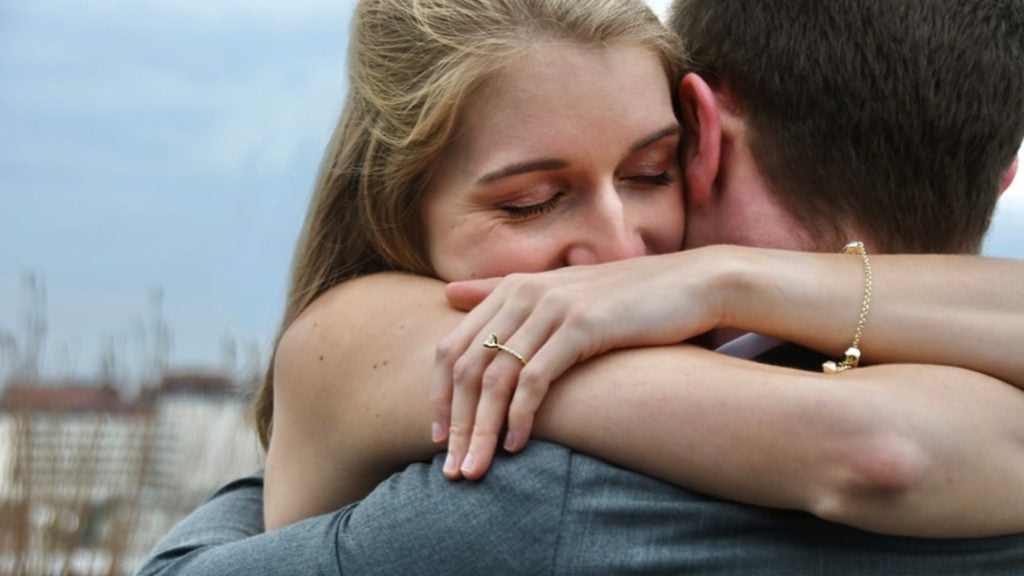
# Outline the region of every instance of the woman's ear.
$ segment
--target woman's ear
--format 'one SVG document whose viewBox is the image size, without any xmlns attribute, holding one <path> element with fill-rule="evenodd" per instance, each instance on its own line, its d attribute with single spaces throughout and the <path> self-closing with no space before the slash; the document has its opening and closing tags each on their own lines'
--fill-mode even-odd
<svg viewBox="0 0 1024 576">
<path fill-rule="evenodd" d="M 679 93 L 685 145 L 681 160 L 687 188 L 687 202 L 698 205 L 707 203 L 711 198 L 720 165 L 721 143 L 721 121 L 717 105 L 717 99 L 711 87 L 696 73 L 688 73 L 680 82 Z"/>
<path fill-rule="evenodd" d="M 1000 190 L 1000 194 L 1004 193 L 1010 186 L 1014 180 L 1016 174 L 1018 169 L 1019 158 L 1015 158 L 1005 173 L 1003 182 Z"/>
</svg>

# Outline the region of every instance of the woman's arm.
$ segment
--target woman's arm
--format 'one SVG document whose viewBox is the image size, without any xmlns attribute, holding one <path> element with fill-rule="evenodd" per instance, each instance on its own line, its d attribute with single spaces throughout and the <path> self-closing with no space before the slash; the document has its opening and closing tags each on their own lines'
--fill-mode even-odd
<svg viewBox="0 0 1024 576">
<path fill-rule="evenodd" d="M 318 298 L 285 332 L 276 352 L 275 362 L 273 430 L 267 458 L 265 492 L 265 521 L 268 529 L 330 511 L 361 498 L 386 477 L 410 463 L 427 459 L 441 449 L 431 442 L 429 418 L 430 375 L 434 359 L 434 343 L 439 335 L 451 330 L 464 315 L 450 308 L 444 300 L 443 285 L 438 281 L 410 275 L 385 274 L 348 281 Z"/>
<path fill-rule="evenodd" d="M 756 332 L 796 343 L 838 357 L 851 343 L 864 295 L 864 269 L 859 256 L 786 251 L 734 246 L 711 246 L 706 248 L 597 265 L 571 267 L 542 273 L 512 275 L 506 278 L 452 283 L 447 292 L 453 305 L 466 310 L 477 307 L 458 333 L 483 333 L 483 324 L 496 323 L 514 331 L 524 327 L 549 338 L 539 343 L 557 348 L 557 367 L 562 367 L 570 356 L 592 356 L 615 348 L 675 344 L 716 328 Z M 862 341 L 863 358 L 870 363 L 913 362 L 971 368 L 1024 389 L 1024 355 L 1017 353 L 1024 338 L 1024 261 L 959 255 L 870 255 L 874 279 L 870 309 Z"/>
<path fill-rule="evenodd" d="M 994 411 L 1024 408 L 1012 403 L 1019 391 L 960 370 L 925 368 L 897 373 L 856 370 L 850 374 L 880 377 L 873 387 L 846 386 L 847 381 L 739 361 L 697 349 L 679 346 L 648 351 L 627 351 L 593 361 L 569 373 L 538 422 L 542 436 L 677 482 L 738 500 L 810 510 L 831 519 L 880 531 L 932 535 L 937 531 L 934 499 L 942 499 L 942 509 L 958 511 L 960 525 L 941 529 L 970 535 L 1024 528 L 1012 518 L 992 518 L 991 510 L 1012 511 L 1021 498 L 1004 487 L 1024 485 L 1024 472 L 1017 463 L 1024 452 L 1019 429 L 993 417 Z M 269 528 L 333 509 L 366 493 L 372 486 L 410 461 L 425 458 L 438 449 L 430 443 L 428 394 L 434 342 L 461 318 L 444 304 L 440 283 L 391 274 L 350 282 L 324 296 L 290 328 L 279 350 L 275 422 L 267 470 L 267 519 Z M 880 492 L 902 505 L 899 518 L 863 515 Z M 948 431 L 933 405 L 961 411 L 964 424 Z M 674 404 L 682 410 L 674 416 L 665 397 L 675 387 L 682 394 Z M 649 352 L 659 362 L 674 357 L 674 366 L 636 360 Z M 717 438 L 729 448 L 701 453 L 696 446 L 713 447 Z M 897 438 L 906 451 L 888 450 L 887 438 Z M 654 413 L 636 402 L 664 405 L 665 411 Z M 958 384 L 939 387 L 938 373 Z M 950 479 L 950 483 L 926 484 L 924 478 Z M 622 361 L 619 371 L 598 367 Z M 974 489 L 999 484 L 1001 491 Z"/>
<path fill-rule="evenodd" d="M 533 417 L 553 379 L 577 363 L 612 349 L 677 343 L 716 328 L 758 332 L 801 344 L 837 357 L 851 344 L 864 296 L 864 268 L 860 257 L 722 246 L 528 275 L 512 275 L 501 281 L 482 281 L 452 284 L 447 294 L 460 307 L 471 307 L 493 290 L 441 344 L 441 361 L 449 374 L 437 379 L 435 417 L 442 431 L 450 421 L 457 425 L 448 445 L 453 452 L 487 460 L 494 446 L 471 443 L 469 431 L 479 424 L 488 429 L 508 423 L 507 450 L 519 449 L 529 436 Z M 965 367 L 1024 388 L 1024 355 L 1017 353 L 1024 338 L 1024 262 L 965 256 L 871 256 L 874 280 L 871 303 L 860 347 L 865 363 L 910 362 Z M 525 368 L 507 356 L 480 349 L 478 343 L 491 332 L 530 361 Z M 470 476 L 483 470 L 468 466 Z"/>
<path fill-rule="evenodd" d="M 830 376 L 750 363 L 686 345 L 619 351 L 601 356 L 569 371 L 555 386 L 538 414 L 537 435 L 677 484 L 722 497 L 760 505 L 808 511 L 826 519 L 882 533 L 932 537 L 976 536 L 1024 531 L 1024 395 L 1021 391 L 983 375 L 956 368 L 915 365 L 874 366 Z"/>
<path fill-rule="evenodd" d="M 956 255 L 871 255 L 870 260 L 874 278 L 870 308 L 860 345 L 864 361 L 871 364 L 902 362 L 956 366 L 980 372 L 1024 389 L 1024 355 L 1019 353 L 1024 337 L 1024 261 Z M 722 326 L 770 335 L 839 357 L 851 342 L 864 295 L 864 265 L 858 256 L 790 252 L 771 250 L 726 248 L 746 252 L 746 265 L 735 282 L 740 286 L 722 309 Z"/>
</svg>

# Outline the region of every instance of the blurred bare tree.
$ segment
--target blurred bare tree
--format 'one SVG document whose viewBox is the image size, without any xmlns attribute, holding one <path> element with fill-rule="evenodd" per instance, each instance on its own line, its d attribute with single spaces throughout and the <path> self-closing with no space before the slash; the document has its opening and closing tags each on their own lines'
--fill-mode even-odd
<svg viewBox="0 0 1024 576">
<path fill-rule="evenodd" d="M 30 271 L 23 278 L 24 302 L 19 326 L 0 329 L 0 574 L 80 574 L 111 575 L 130 574 L 143 556 L 168 529 L 216 486 L 259 467 L 260 447 L 246 421 L 247 409 L 238 384 L 262 367 L 258 346 L 227 332 L 221 344 L 223 371 L 174 372 L 169 363 L 174 338 L 164 313 L 164 291 L 158 288 L 149 292 L 145 314 L 140 316 L 133 332 L 109 335 L 101 345 L 94 379 L 77 380 L 74 376 L 78 360 L 78 348 L 62 344 L 49 354 L 46 282 Z M 243 369 L 236 374 L 240 347 L 246 358 Z M 136 364 L 125 353 L 129 347 L 139 352 Z"/>
</svg>

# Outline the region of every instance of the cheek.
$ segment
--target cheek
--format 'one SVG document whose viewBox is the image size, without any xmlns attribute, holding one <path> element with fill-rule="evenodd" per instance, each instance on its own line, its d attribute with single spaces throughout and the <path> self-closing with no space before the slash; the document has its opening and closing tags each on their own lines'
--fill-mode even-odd
<svg viewBox="0 0 1024 576">
<path fill-rule="evenodd" d="M 480 257 L 473 262 L 473 267 L 469 274 L 473 277 L 483 278 L 503 276 L 513 273 L 542 271 L 549 268 L 536 251 L 523 249 L 516 246 L 496 246 L 489 250 L 483 251 Z"/>
<path fill-rule="evenodd" d="M 666 190 L 644 203 L 641 211 L 643 220 L 640 225 L 643 234 L 649 251 L 656 254 L 674 252 L 681 249 L 685 230 L 685 210 L 681 189 L 674 187 L 670 190 Z"/>
<path fill-rule="evenodd" d="M 452 281 L 503 276 L 517 272 L 535 272 L 551 269 L 557 265 L 559 252 L 557 239 L 555 235 L 514 226 L 509 227 L 493 226 L 474 223 L 458 227 L 441 230 L 429 236 L 431 262 L 442 281 Z"/>
<path fill-rule="evenodd" d="M 464 260 L 471 266 L 465 271 L 473 277 L 493 277 L 516 273 L 541 272 L 561 266 L 564 244 L 556 232 L 511 227 L 493 231 L 478 241 L 473 254 Z"/>
</svg>

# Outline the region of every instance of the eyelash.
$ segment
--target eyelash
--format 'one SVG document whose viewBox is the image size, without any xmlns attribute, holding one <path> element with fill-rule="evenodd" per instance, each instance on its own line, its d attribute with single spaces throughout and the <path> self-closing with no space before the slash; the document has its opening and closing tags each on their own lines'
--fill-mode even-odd
<svg viewBox="0 0 1024 576">
<path fill-rule="evenodd" d="M 670 186 L 674 181 L 673 176 L 666 171 L 659 174 L 653 175 L 639 175 L 630 177 L 629 179 L 639 183 L 654 186 Z"/>
<path fill-rule="evenodd" d="M 563 191 L 559 191 L 550 198 L 540 203 L 523 206 L 508 205 L 501 208 L 513 219 L 524 219 L 549 212 L 555 208 L 565 195 Z M 630 177 L 627 179 L 643 184 L 653 186 L 670 186 L 674 181 L 673 176 L 667 171 L 654 175 L 639 175 Z"/>
<path fill-rule="evenodd" d="M 549 212 L 555 208 L 565 195 L 563 191 L 559 191 L 550 198 L 540 203 L 523 206 L 508 205 L 501 208 L 513 219 L 523 219 Z"/>
</svg>

